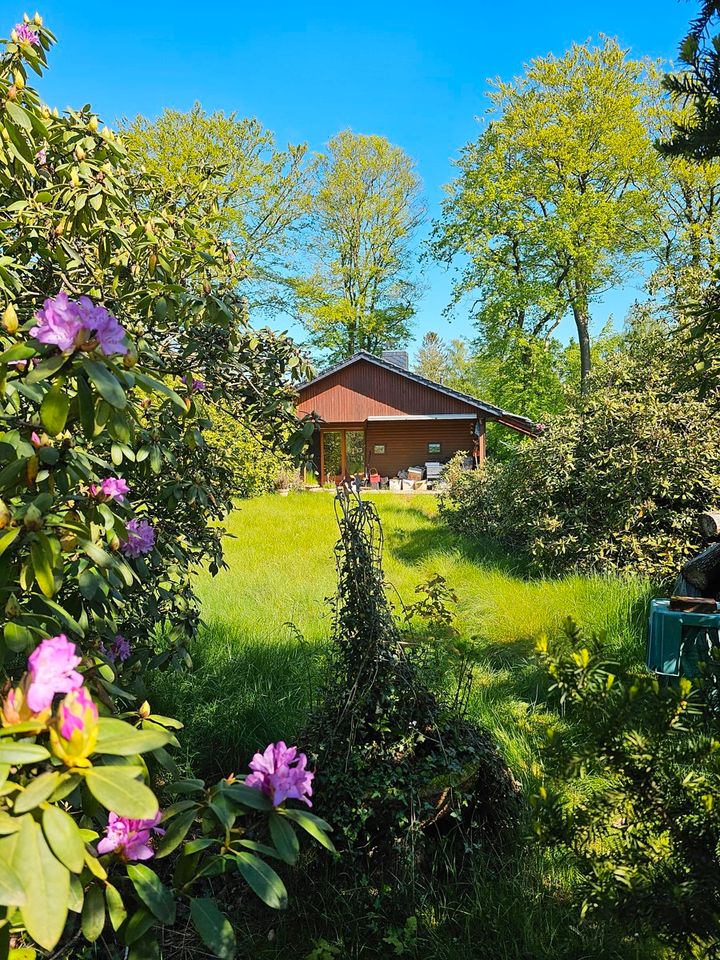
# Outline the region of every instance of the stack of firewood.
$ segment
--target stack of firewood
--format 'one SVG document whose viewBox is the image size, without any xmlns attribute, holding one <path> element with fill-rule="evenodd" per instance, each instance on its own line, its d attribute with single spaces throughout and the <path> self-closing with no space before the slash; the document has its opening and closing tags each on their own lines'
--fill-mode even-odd
<svg viewBox="0 0 720 960">
<path fill-rule="evenodd" d="M 717 602 L 720 598 L 720 511 L 710 511 L 700 516 L 700 532 L 706 545 L 702 552 L 685 563 L 681 570 L 670 605 L 672 609 L 712 613 L 717 612 Z"/>
</svg>

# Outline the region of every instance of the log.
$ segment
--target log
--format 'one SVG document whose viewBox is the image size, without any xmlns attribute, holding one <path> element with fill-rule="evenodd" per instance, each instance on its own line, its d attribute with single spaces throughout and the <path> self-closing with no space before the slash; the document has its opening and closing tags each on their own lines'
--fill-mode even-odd
<svg viewBox="0 0 720 960">
<path fill-rule="evenodd" d="M 708 511 L 700 516 L 700 529 L 703 537 L 709 539 L 720 536 L 720 511 Z"/>
<path fill-rule="evenodd" d="M 715 595 L 720 587 L 720 543 L 714 543 L 696 557 L 688 561 L 681 570 L 681 574 L 687 582 L 704 591 L 704 595 Z"/>
<path fill-rule="evenodd" d="M 669 609 L 677 611 L 705 613 L 714 614 L 718 612 L 718 605 L 716 600 L 708 598 L 681 596 L 674 595 L 670 598 Z"/>
</svg>

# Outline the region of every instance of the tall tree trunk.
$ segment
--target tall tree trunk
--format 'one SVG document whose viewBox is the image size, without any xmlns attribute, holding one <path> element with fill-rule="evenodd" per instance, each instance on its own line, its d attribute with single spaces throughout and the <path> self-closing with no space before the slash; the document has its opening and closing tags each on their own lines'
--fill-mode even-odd
<svg viewBox="0 0 720 960">
<path fill-rule="evenodd" d="M 587 393 L 588 387 L 588 379 L 591 368 L 591 347 L 589 331 L 590 319 L 588 297 L 582 285 L 576 282 L 574 286 L 574 292 L 572 298 L 572 309 L 577 331 L 580 351 L 581 368 L 580 389 L 583 395 Z"/>
</svg>

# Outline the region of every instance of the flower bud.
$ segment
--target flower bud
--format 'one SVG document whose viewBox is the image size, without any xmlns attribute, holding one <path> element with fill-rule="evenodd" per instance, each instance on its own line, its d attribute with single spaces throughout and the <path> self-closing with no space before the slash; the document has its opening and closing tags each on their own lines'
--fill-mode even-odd
<svg viewBox="0 0 720 960">
<path fill-rule="evenodd" d="M 51 715 L 51 707 L 35 713 L 28 707 L 26 697 L 30 677 L 26 675 L 20 685 L 8 691 L 0 708 L 0 721 L 3 727 L 11 727 L 17 724 L 36 720 L 37 724 L 45 727 Z"/>
<path fill-rule="evenodd" d="M 149 702 L 145 700 L 138 710 L 138 714 L 144 719 L 150 716 L 151 710 Z"/>
<path fill-rule="evenodd" d="M 99 122 L 97 116 L 92 116 L 88 122 L 88 126 L 89 130 L 93 133 L 97 132 L 99 126 Z"/>
<path fill-rule="evenodd" d="M 15 71 L 14 76 L 14 84 L 17 90 L 22 90 L 25 86 L 25 80 L 23 76 L 19 71 Z"/>
<path fill-rule="evenodd" d="M 12 514 L 6 503 L 0 499 L 0 529 L 4 529 L 6 527 L 10 524 L 12 518 Z"/>
<path fill-rule="evenodd" d="M 34 23 L 38 26 L 42 26 L 43 22 L 41 15 L 36 11 L 34 15 Z"/>
<path fill-rule="evenodd" d="M 17 313 L 12 303 L 9 303 L 3 314 L 2 321 L 2 325 L 7 332 L 12 335 L 17 331 L 19 323 Z"/>
<path fill-rule="evenodd" d="M 138 352 L 134 344 L 130 344 L 128 351 L 123 357 L 123 367 L 126 369 L 132 369 L 137 364 L 138 356 Z"/>
<path fill-rule="evenodd" d="M 80 186 L 80 180 L 77 171 L 73 170 L 71 176 L 71 182 L 74 187 Z"/>
<path fill-rule="evenodd" d="M 28 530 L 37 531 L 41 529 L 43 525 L 43 516 L 40 510 L 33 504 L 31 504 L 26 511 L 24 519 L 24 525 Z"/>
<path fill-rule="evenodd" d="M 21 608 L 15 594 L 11 594 L 5 606 L 5 614 L 7 618 L 11 620 L 19 616 L 21 612 Z"/>
<path fill-rule="evenodd" d="M 19 38 L 16 30 L 14 28 L 11 32 L 11 38 L 12 42 L 16 44 L 19 42 Z"/>
<path fill-rule="evenodd" d="M 84 160 L 86 156 L 85 150 L 80 146 L 75 149 L 74 153 L 77 160 L 80 161 Z"/>
<path fill-rule="evenodd" d="M 50 728 L 50 743 L 53 754 L 69 767 L 91 767 L 89 757 L 96 748 L 98 736 L 98 709 L 86 688 L 82 687 L 68 693 L 60 705 L 54 724 Z"/>
</svg>

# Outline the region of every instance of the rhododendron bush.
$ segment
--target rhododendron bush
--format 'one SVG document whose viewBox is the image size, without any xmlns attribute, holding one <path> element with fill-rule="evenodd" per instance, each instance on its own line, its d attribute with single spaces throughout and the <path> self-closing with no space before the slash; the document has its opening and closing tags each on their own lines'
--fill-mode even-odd
<svg viewBox="0 0 720 960">
<path fill-rule="evenodd" d="M 4 676 L 0 718 L 0 959 L 33 943 L 51 951 L 66 937 L 120 944 L 132 956 L 154 956 L 161 925 L 190 920 L 207 949 L 224 958 L 234 955 L 234 934 L 229 921 L 208 895 L 208 878 L 234 872 L 270 906 L 283 907 L 286 890 L 266 857 L 293 864 L 298 854 L 297 826 L 331 849 L 327 825 L 309 812 L 312 775 L 297 748 L 275 743 L 253 758 L 245 775 L 231 775 L 212 786 L 180 775 L 172 754 L 181 724 L 155 714 L 144 700 L 143 675 L 149 669 L 171 669 L 185 663 L 199 617 L 191 570 L 204 561 L 215 571 L 222 562 L 220 521 L 231 504 L 223 449 L 206 447 L 207 401 L 221 402 L 236 415 L 286 437 L 298 453 L 310 428 L 294 426 L 292 380 L 306 371 L 289 339 L 252 330 L 238 302 L 242 269 L 229 248 L 199 223 L 189 202 L 178 205 L 149 178 L 134 175 L 120 141 L 87 108 L 61 116 L 45 107 L 28 82 L 31 71 L 42 74 L 53 38 L 37 15 L 14 26 L 0 61 L 0 602 L 3 612 L 0 663 Z"/>
</svg>

